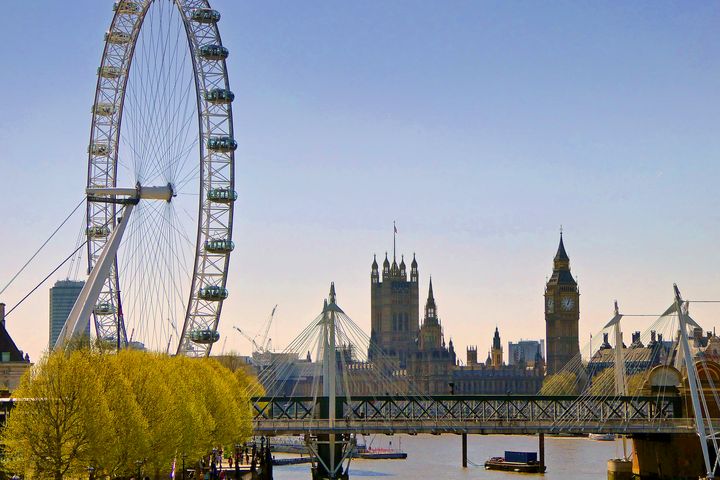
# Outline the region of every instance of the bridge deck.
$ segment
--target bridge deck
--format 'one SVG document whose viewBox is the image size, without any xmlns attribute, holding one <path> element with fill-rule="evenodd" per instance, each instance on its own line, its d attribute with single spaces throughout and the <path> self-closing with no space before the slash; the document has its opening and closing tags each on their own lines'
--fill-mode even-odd
<svg viewBox="0 0 720 480">
<path fill-rule="evenodd" d="M 550 397 L 513 395 L 505 396 L 486 396 L 482 395 L 456 396 L 443 395 L 423 397 L 394 397 L 390 396 L 370 397 L 337 398 L 335 427 L 331 428 L 324 418 L 329 410 L 328 399 L 323 397 L 262 397 L 253 399 L 255 432 L 264 434 L 379 433 L 429 433 L 516 434 L 549 433 L 575 434 L 588 433 L 693 433 L 694 421 L 683 414 L 681 397 L 594 397 L 554 396 Z"/>
</svg>

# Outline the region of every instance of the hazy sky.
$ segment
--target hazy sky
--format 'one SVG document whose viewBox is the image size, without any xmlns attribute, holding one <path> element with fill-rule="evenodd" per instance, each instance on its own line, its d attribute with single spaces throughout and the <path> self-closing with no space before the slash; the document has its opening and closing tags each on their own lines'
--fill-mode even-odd
<svg viewBox="0 0 720 480">
<path fill-rule="evenodd" d="M 335 281 L 339 302 L 349 316 L 369 331 L 371 255 L 392 251 L 392 220 L 398 220 L 398 252 L 418 256 L 423 304 L 430 274 L 446 338 L 452 337 L 463 359 L 467 343 L 486 351 L 497 324 L 504 341 L 544 337 L 543 288 L 551 269 L 561 223 L 573 273 L 579 275 L 582 336 L 595 332 L 608 320 L 615 297 L 627 313 L 659 313 L 671 302 L 674 281 L 689 299 L 720 299 L 718 176 L 720 172 L 720 3 L 708 2 L 333 1 L 217 1 L 233 91 L 237 149 L 237 218 L 227 300 L 220 328 L 229 350 L 249 351 L 249 344 L 230 328 L 234 324 L 252 333 L 278 303 L 273 344 L 282 347 L 318 313 L 331 281 Z M 34 1 L 3 4 L 3 26 L 0 123 L 0 284 L 4 284 L 83 196 L 92 101 L 104 34 L 112 15 L 112 1 L 87 0 L 76 2 Z M 8 329 L 20 347 L 36 359 L 48 342 L 48 287 L 67 273 L 65 268 L 8 319 Z M 77 216 L 1 299 L 11 307 L 73 248 L 82 221 Z M 697 321 L 709 328 L 716 324 L 720 307 L 694 310 Z"/>
</svg>

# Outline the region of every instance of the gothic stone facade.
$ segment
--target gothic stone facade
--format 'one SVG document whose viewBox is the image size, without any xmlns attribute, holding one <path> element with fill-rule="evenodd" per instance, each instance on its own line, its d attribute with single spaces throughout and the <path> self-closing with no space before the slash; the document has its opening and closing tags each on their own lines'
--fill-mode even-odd
<svg viewBox="0 0 720 480">
<path fill-rule="evenodd" d="M 553 273 L 546 286 L 545 295 L 546 345 L 547 350 L 546 361 L 548 375 L 554 374 L 562 370 L 579 352 L 579 292 L 577 284 L 570 271 L 569 258 L 565 250 L 561 233 L 558 250 L 554 260 Z"/>
<path fill-rule="evenodd" d="M 414 257 L 411 265 L 409 281 L 403 257 L 399 265 L 394 258 L 391 266 L 386 253 L 381 276 L 376 259 L 372 262 L 371 277 L 371 348 L 367 355 L 371 362 L 379 354 L 396 362 L 400 369 L 406 369 L 409 358 L 415 353 L 417 347 L 416 342 L 419 332 L 419 299 L 417 262 Z M 376 346 L 379 351 L 373 351 L 372 345 Z"/>
</svg>

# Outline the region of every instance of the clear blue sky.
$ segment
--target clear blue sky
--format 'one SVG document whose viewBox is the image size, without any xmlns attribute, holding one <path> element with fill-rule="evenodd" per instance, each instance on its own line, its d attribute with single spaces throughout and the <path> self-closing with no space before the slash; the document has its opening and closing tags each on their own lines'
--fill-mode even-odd
<svg viewBox="0 0 720 480">
<path fill-rule="evenodd" d="M 238 217 L 234 234 L 238 246 L 231 262 L 230 291 L 220 328 L 229 349 L 248 350 L 248 344 L 230 329 L 232 323 L 252 332 L 279 303 L 273 344 L 282 346 L 318 313 L 331 280 L 335 280 L 341 305 L 356 322 L 369 330 L 369 277 L 372 254 L 392 249 L 392 220 L 398 220 L 398 251 L 419 257 L 423 303 L 430 273 L 446 338 L 453 337 L 463 358 L 466 343 L 488 349 L 496 323 L 504 341 L 544 337 L 543 289 L 557 245 L 559 224 L 564 225 L 566 245 L 581 291 L 581 332 L 596 332 L 609 317 L 613 299 L 633 313 L 659 313 L 671 302 L 672 282 L 678 282 L 688 298 L 720 298 L 718 175 L 720 171 L 720 5 L 716 2 L 423 2 L 419 1 L 309 2 L 283 1 L 243 2 L 226 0 L 212 2 L 223 14 L 221 26 L 236 101 Z M 92 100 L 104 34 L 112 14 L 112 1 L 87 0 L 79 2 L 19 2 L 4 4 L 0 123 L 0 219 L 0 284 L 13 273 L 83 195 Z M 47 285 L 7 321 L 20 347 L 36 358 L 47 343 Z M 82 219 L 77 218 L 2 299 L 10 305 L 72 249 Z M 708 328 L 716 323 L 717 309 L 696 318 Z"/>
</svg>

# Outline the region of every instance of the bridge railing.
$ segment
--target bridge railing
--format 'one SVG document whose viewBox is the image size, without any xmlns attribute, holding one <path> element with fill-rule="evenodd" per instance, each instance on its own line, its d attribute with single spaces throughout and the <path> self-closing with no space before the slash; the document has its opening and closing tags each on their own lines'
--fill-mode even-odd
<svg viewBox="0 0 720 480">
<path fill-rule="evenodd" d="M 677 428 L 687 423 L 682 418 L 682 409 L 679 397 L 630 397 L 518 396 L 495 396 L 473 395 L 469 396 L 397 397 L 388 396 L 368 397 L 338 398 L 336 408 L 339 429 L 344 425 L 347 430 L 368 429 L 376 431 L 385 427 L 393 429 L 418 427 L 425 431 L 435 429 L 449 431 L 454 429 L 487 427 L 509 429 L 531 425 L 544 431 L 575 431 L 586 428 L 596 432 L 612 428 L 617 431 L 631 427 L 639 430 Z M 256 428 L 289 427 L 308 428 L 315 426 L 322 429 L 321 409 L 315 406 L 321 400 L 308 397 L 264 398 L 253 398 L 254 418 Z"/>
</svg>

